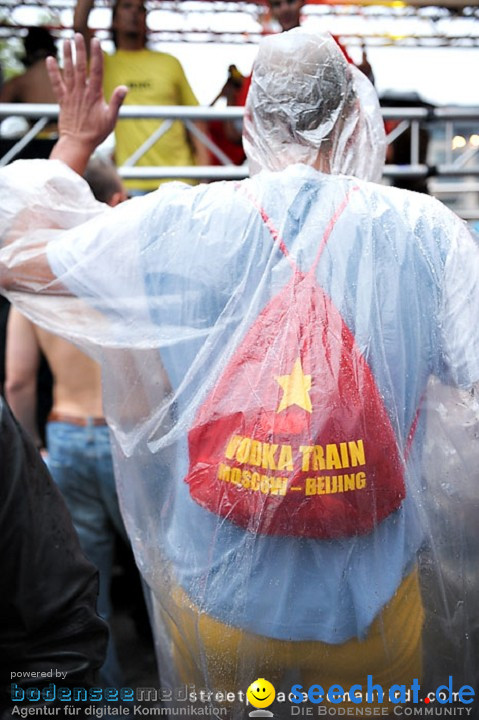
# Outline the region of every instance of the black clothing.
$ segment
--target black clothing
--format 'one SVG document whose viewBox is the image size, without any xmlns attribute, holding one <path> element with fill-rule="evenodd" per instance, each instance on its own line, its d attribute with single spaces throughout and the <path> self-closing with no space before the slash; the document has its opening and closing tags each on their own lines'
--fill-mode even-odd
<svg viewBox="0 0 479 720">
<path fill-rule="evenodd" d="M 27 436 L 15 420 L 4 400 L 0 396 L 0 527 L 2 592 L 0 598 L 0 713 L 9 703 L 11 681 L 22 687 L 39 687 L 54 682 L 63 686 L 81 685 L 88 687 L 94 680 L 94 672 L 103 664 L 108 634 L 106 623 L 96 614 L 96 600 L 98 585 L 98 573 L 83 554 L 66 507 L 40 456 Z M 41 680 L 37 677 L 11 678 L 11 672 L 52 671 L 67 672 L 66 679 L 50 678 Z"/>
</svg>

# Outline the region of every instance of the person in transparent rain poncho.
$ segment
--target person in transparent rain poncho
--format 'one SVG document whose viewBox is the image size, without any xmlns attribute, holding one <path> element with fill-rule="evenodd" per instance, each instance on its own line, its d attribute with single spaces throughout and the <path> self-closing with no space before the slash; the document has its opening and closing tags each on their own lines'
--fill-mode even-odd
<svg viewBox="0 0 479 720">
<path fill-rule="evenodd" d="M 155 629 L 165 706 L 223 712 L 232 718 L 246 717 L 245 691 L 258 678 L 265 678 L 276 687 L 277 699 L 267 712 L 289 717 L 293 703 L 285 698 L 293 686 L 330 685 L 381 685 L 385 696 L 344 699 L 343 708 L 394 714 L 388 689 L 396 683 L 402 703 L 411 684 L 420 700 L 440 683 L 474 684 L 477 669 L 475 549 L 473 436 L 477 426 L 471 389 L 479 378 L 479 253 L 463 222 L 434 199 L 379 185 L 384 155 L 383 125 L 373 87 L 343 58 L 332 38 L 296 30 L 263 40 L 257 59 L 245 117 L 245 146 L 253 177 L 192 188 L 176 183 L 110 210 L 97 203 L 80 175 L 91 151 L 112 128 L 126 88 L 118 88 L 108 108 L 101 95 L 101 53 L 95 41 L 88 84 L 83 43 L 76 37 L 76 67 L 66 45 L 63 81 L 54 62 L 49 65 L 61 106 L 60 139 L 50 160 L 11 164 L 0 173 L 1 282 L 11 300 L 36 322 L 69 338 L 102 363 L 105 413 L 112 431 L 118 489 L 124 518 L 148 592 Z M 434 377 L 437 399 L 431 409 L 426 389 Z"/>
</svg>

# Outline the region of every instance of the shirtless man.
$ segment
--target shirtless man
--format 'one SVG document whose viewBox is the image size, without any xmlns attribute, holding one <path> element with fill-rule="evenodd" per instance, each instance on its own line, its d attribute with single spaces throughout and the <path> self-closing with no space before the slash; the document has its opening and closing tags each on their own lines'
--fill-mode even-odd
<svg viewBox="0 0 479 720">
<path fill-rule="evenodd" d="M 46 58 L 50 56 L 57 57 L 57 51 L 54 39 L 46 27 L 31 27 L 24 41 L 25 54 L 23 60 L 26 71 L 4 83 L 0 91 L 0 103 L 56 104 L 56 100 L 50 83 L 46 66 Z M 29 143 L 16 157 L 25 159 L 38 157 L 47 158 L 57 138 L 57 128 L 56 123 L 50 123 L 43 130 L 36 139 Z"/>
<path fill-rule="evenodd" d="M 40 437 L 36 421 L 36 392 L 37 372 L 41 352 L 45 355 L 53 375 L 53 407 L 47 422 L 47 464 L 67 503 L 84 552 L 100 571 L 100 583 L 98 611 L 107 622 L 111 614 L 110 589 L 115 538 L 117 531 L 127 540 L 119 509 L 114 477 L 108 428 L 103 415 L 101 385 L 101 373 L 99 365 L 67 341 L 37 326 L 12 306 L 8 322 L 5 395 L 17 418 L 39 447 Z M 107 190 L 110 206 L 126 199 L 126 193 L 113 166 L 101 160 L 93 160 L 87 169 L 86 175 L 95 194 L 104 195 Z M 101 680 L 108 686 L 119 687 L 122 681 L 114 644 L 110 638 L 106 660 L 100 673 Z"/>
</svg>

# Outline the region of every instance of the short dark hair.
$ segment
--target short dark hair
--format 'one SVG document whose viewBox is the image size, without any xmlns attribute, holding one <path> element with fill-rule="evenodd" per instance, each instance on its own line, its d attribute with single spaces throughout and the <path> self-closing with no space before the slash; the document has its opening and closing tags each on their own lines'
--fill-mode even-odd
<svg viewBox="0 0 479 720">
<path fill-rule="evenodd" d="M 112 25 L 111 30 L 112 40 L 115 46 L 116 49 L 117 47 L 117 34 L 114 28 L 113 27 L 113 23 L 115 19 L 118 7 L 119 4 L 121 0 L 115 0 L 115 1 L 112 8 Z M 143 1 L 143 6 L 146 13 L 146 8 Z"/>
<path fill-rule="evenodd" d="M 57 49 L 55 40 L 48 28 L 35 26 L 28 28 L 27 36 L 25 37 L 23 42 L 25 51 L 23 62 L 26 67 L 29 67 L 36 62 L 49 56 L 57 57 Z"/>
<path fill-rule="evenodd" d="M 122 181 L 113 163 L 109 160 L 100 156 L 96 156 L 90 160 L 84 174 L 84 178 L 89 185 L 94 196 L 97 200 L 108 204 L 114 194 L 122 190 Z"/>
</svg>

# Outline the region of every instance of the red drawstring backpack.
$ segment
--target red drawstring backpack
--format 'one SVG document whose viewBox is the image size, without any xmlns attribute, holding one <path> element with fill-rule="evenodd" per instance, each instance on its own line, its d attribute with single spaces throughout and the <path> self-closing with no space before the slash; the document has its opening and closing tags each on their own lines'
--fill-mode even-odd
<svg viewBox="0 0 479 720">
<path fill-rule="evenodd" d="M 405 495 L 404 470 L 393 429 L 371 371 L 354 338 L 331 300 L 316 282 L 315 270 L 336 222 L 349 201 L 349 193 L 330 221 L 311 269 L 305 273 L 298 269 L 268 217 L 252 198 L 273 238 L 292 266 L 293 274 L 286 286 L 270 300 L 246 334 L 222 375 L 198 411 L 189 434 L 189 470 L 186 478 L 192 498 L 206 509 L 252 532 L 272 535 L 335 538 L 367 533 L 399 507 Z"/>
</svg>

